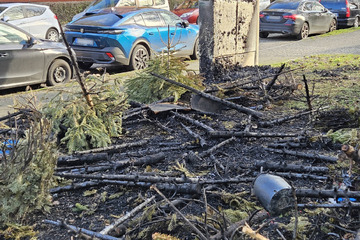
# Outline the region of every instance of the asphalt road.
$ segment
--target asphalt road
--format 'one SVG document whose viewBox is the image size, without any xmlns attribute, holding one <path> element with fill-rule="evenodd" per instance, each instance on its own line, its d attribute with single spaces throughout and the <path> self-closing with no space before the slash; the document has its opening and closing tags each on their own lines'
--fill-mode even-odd
<svg viewBox="0 0 360 240">
<path fill-rule="evenodd" d="M 360 27 L 359 30 L 353 32 L 330 36 L 317 35 L 300 41 L 287 36 L 276 34 L 270 34 L 268 38 L 264 39 L 260 39 L 259 50 L 259 64 L 262 65 L 282 62 L 306 56 L 322 54 L 360 54 Z"/>
<path fill-rule="evenodd" d="M 320 35 L 311 37 L 300 41 L 287 36 L 276 34 L 270 34 L 267 39 L 260 39 L 259 52 L 259 64 L 262 65 L 282 62 L 306 56 L 321 54 L 360 54 L 360 27 L 359 30 L 353 32 L 330 36 L 324 36 Z M 13 106 L 14 104 L 14 99 L 20 100 L 22 102 L 26 102 L 34 97 L 28 92 L 23 92 L 24 88 L 21 89 L 0 91 L 0 117 L 5 115 L 10 112 L 14 112 Z M 37 102 L 46 101 L 54 95 L 58 88 L 49 88 L 51 91 L 36 91 Z M 198 61 L 189 61 L 189 69 L 198 70 Z"/>
</svg>

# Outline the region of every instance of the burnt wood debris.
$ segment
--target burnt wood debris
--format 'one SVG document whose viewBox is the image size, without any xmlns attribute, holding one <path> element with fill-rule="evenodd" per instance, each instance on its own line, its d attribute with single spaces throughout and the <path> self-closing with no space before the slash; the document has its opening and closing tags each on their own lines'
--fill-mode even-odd
<svg viewBox="0 0 360 240">
<path fill-rule="evenodd" d="M 360 155 L 357 146 L 335 144 L 313 127 L 317 114 L 329 111 L 326 106 L 316 109 L 305 75 L 298 83 L 287 75 L 291 72 L 283 65 L 276 69 L 269 68 L 262 72 L 254 67 L 252 76 L 232 76 L 236 80 L 207 85 L 205 91 L 200 91 L 153 73 L 160 80 L 186 88 L 189 92 L 176 103 L 161 101 L 151 104 L 130 103 L 130 108 L 123 115 L 123 136 L 114 140 L 114 144 L 108 147 L 80 151 L 69 154 L 63 153 L 58 159 L 55 176 L 70 183 L 51 189 L 53 201 L 59 202 L 51 209 L 68 206 L 69 210 L 58 210 L 65 215 L 50 214 L 36 218 L 44 220 L 38 227 L 40 232 L 47 232 L 42 239 L 52 235 L 54 239 L 70 239 L 69 236 L 82 236 L 88 239 L 150 239 L 154 231 L 184 239 L 291 239 L 297 235 L 303 209 L 329 209 L 334 212 L 328 212 L 308 220 L 312 230 L 302 239 L 332 239 L 328 233 L 339 235 L 346 233 L 357 235 L 359 224 L 360 191 L 357 181 L 357 175 L 351 169 L 360 162 Z M 292 99 L 299 98 L 308 106 L 306 111 L 279 112 L 270 107 L 275 99 Z M 31 114 L 31 110 L 21 110 L 16 113 L 0 117 L 9 127 L 0 129 L 2 136 L 9 136 L 16 127 L 21 128 L 20 119 L 26 119 L 26 115 Z M 195 94 L 223 107 L 211 113 L 192 109 L 190 103 Z M 84 191 L 95 190 L 109 195 L 122 192 L 119 197 L 103 202 L 99 200 L 85 201 Z M 97 204 L 93 212 L 76 218 L 70 208 L 83 200 L 83 204 Z M 282 187 L 255 182 L 265 174 L 276 177 Z M 224 209 L 235 211 L 241 209 L 248 214 L 241 219 L 231 220 L 224 214 Z M 295 230 L 286 230 L 276 223 L 290 222 L 292 217 L 296 218 Z M 331 218 L 333 226 L 323 233 L 319 226 Z M 305 94 L 299 94 L 303 84 L 305 84 Z M 272 196 L 262 196 L 269 190 Z M 339 162 L 350 164 L 339 166 Z"/>
</svg>

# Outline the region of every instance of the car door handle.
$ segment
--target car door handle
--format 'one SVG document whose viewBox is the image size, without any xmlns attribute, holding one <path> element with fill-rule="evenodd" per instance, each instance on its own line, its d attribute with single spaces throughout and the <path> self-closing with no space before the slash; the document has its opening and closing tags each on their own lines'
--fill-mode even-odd
<svg viewBox="0 0 360 240">
<path fill-rule="evenodd" d="M 153 35 L 155 34 L 150 32 L 149 35 Z"/>
<path fill-rule="evenodd" d="M 172 32 L 171 35 L 175 35 L 175 32 Z"/>
<path fill-rule="evenodd" d="M 5 57 L 9 56 L 8 53 L 0 53 L 0 57 L 3 58 L 1 57 Z"/>
</svg>

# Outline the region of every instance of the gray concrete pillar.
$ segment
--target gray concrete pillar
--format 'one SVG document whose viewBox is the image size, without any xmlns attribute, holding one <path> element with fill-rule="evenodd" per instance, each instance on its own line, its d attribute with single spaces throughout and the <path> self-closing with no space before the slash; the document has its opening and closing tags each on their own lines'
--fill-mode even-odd
<svg viewBox="0 0 360 240">
<path fill-rule="evenodd" d="M 200 61 L 199 65 L 201 74 L 205 77 L 208 82 L 222 76 L 223 71 L 237 65 L 244 66 L 252 66 L 258 64 L 259 26 L 259 18 L 258 1 L 254 0 L 199 0 L 199 9 L 200 15 L 199 19 L 200 31 L 199 41 L 200 55 Z"/>
</svg>

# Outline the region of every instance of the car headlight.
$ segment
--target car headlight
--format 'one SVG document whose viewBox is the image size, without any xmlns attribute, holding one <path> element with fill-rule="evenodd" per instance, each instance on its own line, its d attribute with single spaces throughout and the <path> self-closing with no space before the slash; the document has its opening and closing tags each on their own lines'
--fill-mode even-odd
<svg viewBox="0 0 360 240">
<path fill-rule="evenodd" d="M 180 16 L 182 18 L 187 18 L 191 16 L 193 12 L 192 10 L 191 12 L 189 12 L 185 13 Z"/>
</svg>

